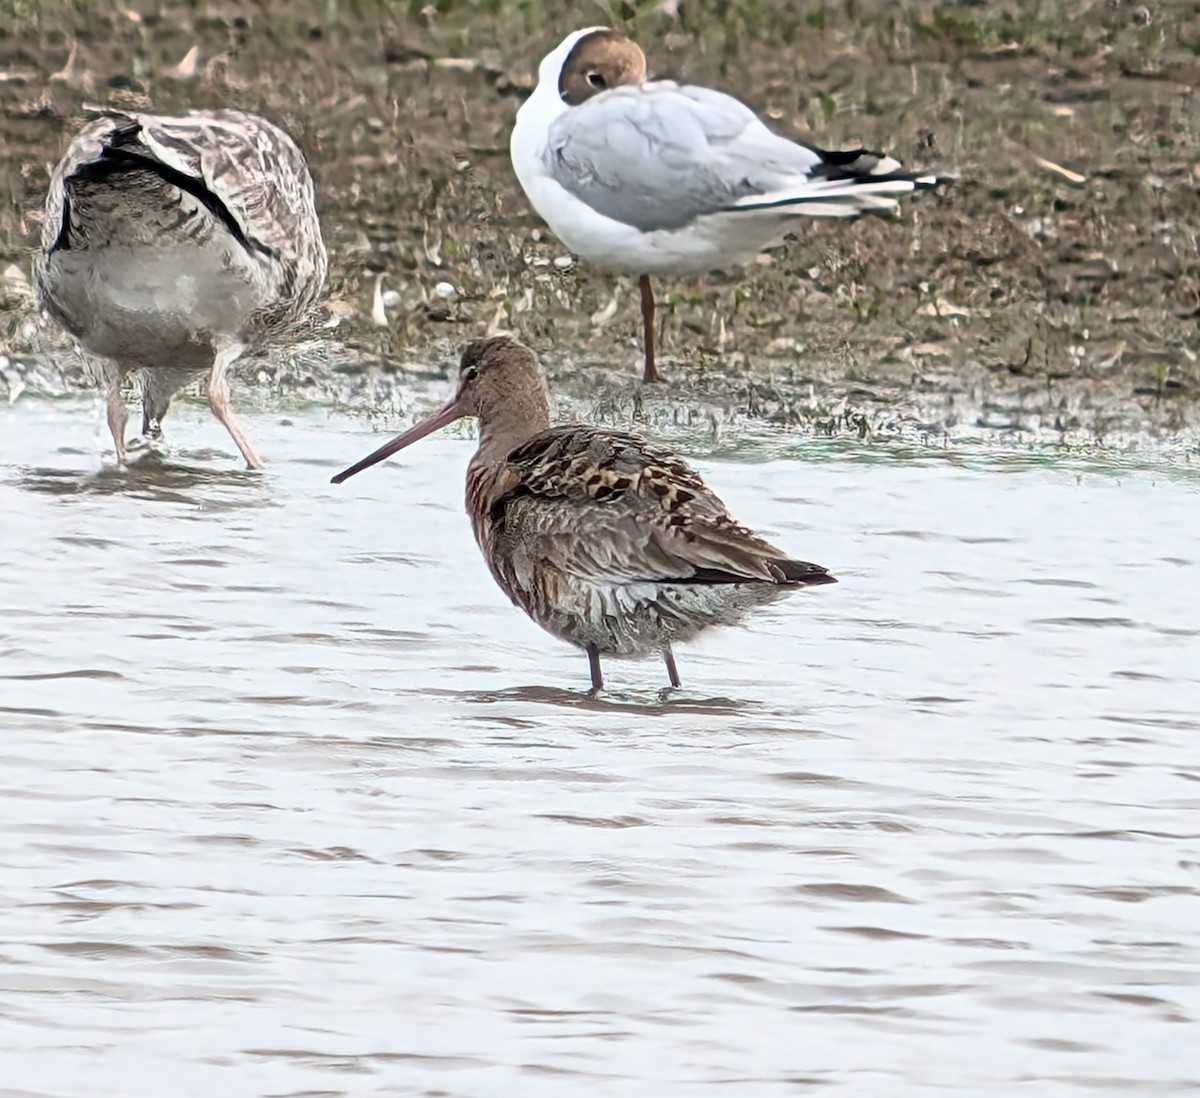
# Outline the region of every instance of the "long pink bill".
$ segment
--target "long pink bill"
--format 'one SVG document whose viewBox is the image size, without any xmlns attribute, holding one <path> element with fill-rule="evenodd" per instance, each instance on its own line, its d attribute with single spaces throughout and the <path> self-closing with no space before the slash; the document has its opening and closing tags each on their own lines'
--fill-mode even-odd
<svg viewBox="0 0 1200 1098">
<path fill-rule="evenodd" d="M 331 483 L 339 484 L 358 473 L 384 460 L 404 448 L 462 417 L 464 413 L 456 397 L 441 409 L 391 440 L 366 457 L 331 478 Z"/>
</svg>

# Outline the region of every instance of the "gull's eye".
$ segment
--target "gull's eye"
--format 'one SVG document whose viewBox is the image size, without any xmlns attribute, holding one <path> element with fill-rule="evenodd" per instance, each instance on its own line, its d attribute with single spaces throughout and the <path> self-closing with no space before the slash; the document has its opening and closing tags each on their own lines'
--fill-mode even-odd
<svg viewBox="0 0 1200 1098">
<path fill-rule="evenodd" d="M 607 88 L 607 82 L 603 74 L 594 71 L 587 74 L 587 80 L 590 86 L 597 89 L 603 89 Z"/>
</svg>

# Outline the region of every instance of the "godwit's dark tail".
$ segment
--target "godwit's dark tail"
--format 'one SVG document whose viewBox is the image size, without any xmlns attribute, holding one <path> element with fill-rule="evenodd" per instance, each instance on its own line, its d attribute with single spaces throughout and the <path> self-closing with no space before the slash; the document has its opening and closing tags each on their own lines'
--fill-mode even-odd
<svg viewBox="0 0 1200 1098">
<path fill-rule="evenodd" d="M 786 582 L 801 584 L 805 586 L 825 584 L 839 582 L 824 567 L 804 561 L 789 560 L 778 563 Z"/>
</svg>

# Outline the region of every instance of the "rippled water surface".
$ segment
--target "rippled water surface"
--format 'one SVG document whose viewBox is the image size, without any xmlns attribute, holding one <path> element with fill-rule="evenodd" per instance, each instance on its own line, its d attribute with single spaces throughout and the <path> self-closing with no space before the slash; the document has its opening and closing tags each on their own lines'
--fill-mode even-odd
<svg viewBox="0 0 1200 1098">
<path fill-rule="evenodd" d="M 772 606 L 748 629 L 716 633 L 677 653 L 685 690 L 665 693 L 658 663 L 610 663 L 608 692 L 589 698 L 586 659 L 538 631 L 491 584 L 460 506 L 468 439 L 439 436 L 338 488 L 328 476 L 379 443 L 359 421 L 246 416 L 268 473 L 240 472 L 223 430 L 199 410 L 175 409 L 168 424 L 176 450 L 122 473 L 100 465 L 100 421 L 93 402 L 22 403 L 0 411 L 0 1088 L 2 1096 L 351 1095 L 539 1096 L 1196 1094 L 1200 1085 L 1200 494 L 1195 477 L 1006 461 L 864 460 L 865 451 L 805 461 L 697 463 L 739 517 L 843 580 Z"/>
</svg>

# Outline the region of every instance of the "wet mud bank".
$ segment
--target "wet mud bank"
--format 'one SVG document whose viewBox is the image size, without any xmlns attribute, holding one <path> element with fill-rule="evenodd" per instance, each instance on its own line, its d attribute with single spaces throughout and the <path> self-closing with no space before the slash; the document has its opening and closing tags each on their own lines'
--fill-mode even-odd
<svg viewBox="0 0 1200 1098">
<path fill-rule="evenodd" d="M 635 288 L 573 261 L 526 204 L 507 161 L 507 135 L 538 60 L 576 22 L 569 6 L 454 2 L 428 5 L 289 3 L 0 3 L 0 386 L 11 400 L 85 385 L 81 360 L 37 311 L 27 276 L 49 170 L 92 103 L 172 110 L 225 104 L 259 112 L 287 127 L 308 154 L 317 181 L 332 270 L 323 310 L 292 348 L 241 367 L 238 399 L 263 403 L 318 400 L 389 419 L 407 415 L 428 384 L 446 377 L 463 342 L 491 330 L 513 330 L 539 351 L 556 390 L 582 416 L 661 429 L 1027 443 L 1166 447 L 1187 457 L 1200 439 L 1196 321 L 1200 311 L 1200 120 L 1193 89 L 1200 79 L 1200 18 L 1194 5 L 992 4 L 668 4 L 627 16 L 656 73 L 718 86 L 754 105 L 778 131 L 829 146 L 864 144 L 956 177 L 955 185 L 906 203 L 902 220 L 798 225 L 795 238 L 748 269 L 659 284 L 665 387 L 638 387 L 639 321 Z"/>
</svg>

